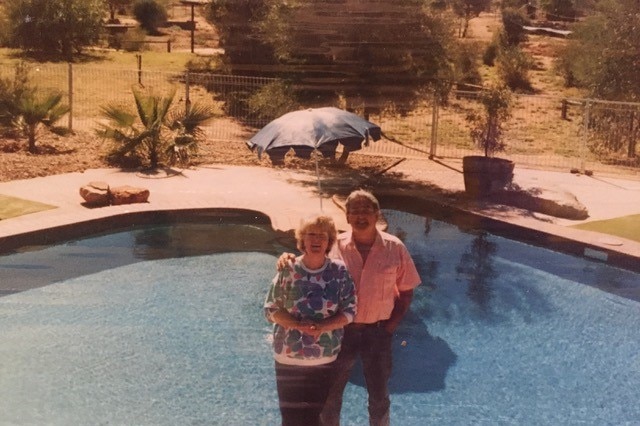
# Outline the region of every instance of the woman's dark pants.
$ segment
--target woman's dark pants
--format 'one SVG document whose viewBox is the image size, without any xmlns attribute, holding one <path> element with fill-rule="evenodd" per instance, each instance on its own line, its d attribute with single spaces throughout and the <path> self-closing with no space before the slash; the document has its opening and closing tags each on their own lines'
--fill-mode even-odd
<svg viewBox="0 0 640 426">
<path fill-rule="evenodd" d="M 278 395 L 283 426 L 319 426 L 319 417 L 335 375 L 335 362 L 316 366 L 296 366 L 281 364 L 276 361 L 275 366 Z"/>
</svg>

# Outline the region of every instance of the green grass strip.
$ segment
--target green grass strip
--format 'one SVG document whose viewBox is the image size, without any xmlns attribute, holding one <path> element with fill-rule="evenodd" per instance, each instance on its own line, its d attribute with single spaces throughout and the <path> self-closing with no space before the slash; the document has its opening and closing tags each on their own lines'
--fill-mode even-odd
<svg viewBox="0 0 640 426">
<path fill-rule="evenodd" d="M 628 239 L 640 242 L 640 214 L 636 214 L 612 219 L 589 222 L 572 226 L 575 228 L 603 233 Z"/>
<path fill-rule="evenodd" d="M 22 199 L 10 196 L 0 195 L 0 220 L 2 220 L 27 214 L 56 208 L 58 207 L 46 204 Z"/>
</svg>

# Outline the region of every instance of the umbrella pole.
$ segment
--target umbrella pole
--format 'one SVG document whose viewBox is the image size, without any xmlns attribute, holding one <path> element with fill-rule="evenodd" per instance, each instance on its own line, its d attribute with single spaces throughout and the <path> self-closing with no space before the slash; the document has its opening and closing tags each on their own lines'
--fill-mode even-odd
<svg viewBox="0 0 640 426">
<path fill-rule="evenodd" d="M 314 155 L 315 159 L 316 172 L 317 180 L 318 191 L 320 204 L 320 212 L 323 213 L 322 192 L 320 175 L 319 170 L 319 163 L 317 153 Z"/>
</svg>

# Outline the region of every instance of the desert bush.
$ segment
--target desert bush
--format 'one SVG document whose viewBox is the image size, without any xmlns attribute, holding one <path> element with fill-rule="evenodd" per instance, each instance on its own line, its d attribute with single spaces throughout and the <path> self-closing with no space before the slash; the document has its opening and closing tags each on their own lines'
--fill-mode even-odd
<svg viewBox="0 0 640 426">
<path fill-rule="evenodd" d="M 465 43 L 458 46 L 454 53 L 454 65 L 455 81 L 459 83 L 471 85 L 482 85 L 482 77 L 480 73 L 478 61 L 478 53 L 480 49 L 480 45 L 477 43 Z"/>
<path fill-rule="evenodd" d="M 530 57 L 517 46 L 503 47 L 498 54 L 497 63 L 498 74 L 501 79 L 511 90 L 529 92 L 534 91 L 529 76 L 529 70 L 532 66 L 532 61 Z"/>
<path fill-rule="evenodd" d="M 502 11 L 503 35 L 503 44 L 509 46 L 517 45 L 526 40 L 527 36 L 523 27 L 530 24 L 529 20 L 521 10 L 507 8 Z"/>
<path fill-rule="evenodd" d="M 133 13 L 136 19 L 140 24 L 141 27 L 150 34 L 158 34 L 158 28 L 166 22 L 168 17 L 166 9 L 164 5 L 154 0 L 137 0 L 134 4 L 133 9 Z"/>
<path fill-rule="evenodd" d="M 487 66 L 494 66 L 500 47 L 498 38 L 494 37 L 490 44 L 487 45 L 484 51 L 482 56 L 483 64 Z"/>
<path fill-rule="evenodd" d="M 277 81 L 263 86 L 249 97 L 247 102 L 250 113 L 260 119 L 266 121 L 270 121 L 290 111 L 298 109 L 299 105 L 295 99 L 295 95 L 293 89 L 285 83 L 281 81 Z"/>
</svg>

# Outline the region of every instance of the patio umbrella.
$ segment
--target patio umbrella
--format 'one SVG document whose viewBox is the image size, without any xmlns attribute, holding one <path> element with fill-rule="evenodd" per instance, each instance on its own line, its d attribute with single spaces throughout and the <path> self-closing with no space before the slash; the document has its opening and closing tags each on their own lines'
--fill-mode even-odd
<svg viewBox="0 0 640 426">
<path fill-rule="evenodd" d="M 287 152 L 292 149 L 297 157 L 310 158 L 313 152 L 317 151 L 324 157 L 333 157 L 339 144 L 342 144 L 344 152 L 351 152 L 361 149 L 363 143 L 367 144 L 371 138 L 376 142 L 382 136 L 380 127 L 353 113 L 334 107 L 304 109 L 287 113 L 267 124 L 247 142 L 248 147 L 253 151 L 257 152 L 259 158 L 265 152 L 274 164 L 282 163 Z M 318 181 L 318 190 L 321 191 L 318 163 L 316 156 L 316 173 Z"/>
</svg>

